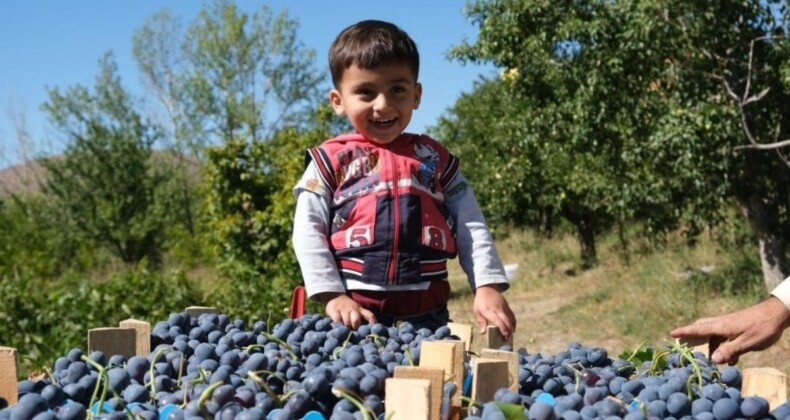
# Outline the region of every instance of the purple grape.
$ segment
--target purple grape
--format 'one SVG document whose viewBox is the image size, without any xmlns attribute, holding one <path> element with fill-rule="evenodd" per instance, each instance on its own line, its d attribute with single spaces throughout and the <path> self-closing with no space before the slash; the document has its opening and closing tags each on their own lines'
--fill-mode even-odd
<svg viewBox="0 0 790 420">
<path fill-rule="evenodd" d="M 265 420 L 266 416 L 261 409 L 256 407 L 252 407 L 245 410 L 237 414 L 234 420 Z"/>
<path fill-rule="evenodd" d="M 60 407 L 57 411 L 57 417 L 61 420 L 85 420 L 87 417 L 87 408 L 82 404 L 78 402 L 72 402 Z"/>
<path fill-rule="evenodd" d="M 379 382 L 378 378 L 372 375 L 364 375 L 359 381 L 359 389 L 362 396 L 377 395 L 381 390 L 383 383 Z"/>
<path fill-rule="evenodd" d="M 593 386 L 599 381 L 600 377 L 596 372 L 590 369 L 584 369 L 581 374 L 581 378 L 583 383 L 588 386 Z"/>
<path fill-rule="evenodd" d="M 713 383 L 705 385 L 700 389 L 702 396 L 714 402 L 715 402 L 724 397 L 726 393 L 724 387 L 717 383 Z"/>
<path fill-rule="evenodd" d="M 555 416 L 553 407 L 549 404 L 542 401 L 537 401 L 529 408 L 528 413 L 529 419 L 540 420 L 553 420 Z"/>
<path fill-rule="evenodd" d="M 656 399 L 647 404 L 647 413 L 651 416 L 662 418 L 666 417 L 667 413 L 667 404 L 664 400 Z"/>
<path fill-rule="evenodd" d="M 122 391 L 123 400 L 129 403 L 142 403 L 148 401 L 150 398 L 150 392 L 148 388 L 142 385 L 136 384 L 131 384 Z"/>
<path fill-rule="evenodd" d="M 583 399 L 586 406 L 592 406 L 597 402 L 604 398 L 604 396 L 600 389 L 595 387 L 591 387 L 586 389 L 584 393 Z"/>
<path fill-rule="evenodd" d="M 712 409 L 712 413 L 717 420 L 728 420 L 732 419 L 736 417 L 739 410 L 739 405 L 735 400 L 728 398 L 720 398 L 714 402 Z"/>
<path fill-rule="evenodd" d="M 685 393 L 681 392 L 676 392 L 671 394 L 667 400 L 667 411 L 673 416 L 678 418 L 686 415 L 690 414 L 691 410 L 691 405 L 690 401 L 688 397 Z"/>
<path fill-rule="evenodd" d="M 714 402 L 707 398 L 701 398 L 691 401 L 691 414 L 696 417 L 703 413 L 708 412 L 712 412 L 713 403 Z"/>
<path fill-rule="evenodd" d="M 765 398 L 758 396 L 750 396 L 743 399 L 740 405 L 740 410 L 743 416 L 750 418 L 760 418 L 766 415 L 769 410 L 769 402 Z"/>
</svg>

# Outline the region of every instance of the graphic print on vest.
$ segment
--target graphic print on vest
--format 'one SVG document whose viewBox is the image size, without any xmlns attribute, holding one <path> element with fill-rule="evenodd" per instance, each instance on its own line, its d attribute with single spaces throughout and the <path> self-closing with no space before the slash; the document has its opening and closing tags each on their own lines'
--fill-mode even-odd
<svg viewBox="0 0 790 420">
<path fill-rule="evenodd" d="M 335 176 L 336 182 L 340 185 L 346 182 L 352 182 L 356 179 L 368 176 L 370 174 L 378 171 L 379 155 L 374 151 L 366 150 L 356 146 L 353 150 L 344 150 L 339 153 L 337 157 L 339 165 L 336 170 Z"/>
<path fill-rule="evenodd" d="M 414 146 L 414 152 L 420 162 L 418 183 L 432 192 L 436 192 L 436 177 L 437 165 L 439 161 L 439 154 L 431 145 L 416 143 Z"/>
</svg>

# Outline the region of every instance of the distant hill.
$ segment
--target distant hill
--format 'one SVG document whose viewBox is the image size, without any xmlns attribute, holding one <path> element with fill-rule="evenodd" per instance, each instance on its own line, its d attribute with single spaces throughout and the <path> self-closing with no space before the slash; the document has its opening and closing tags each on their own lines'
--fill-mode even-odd
<svg viewBox="0 0 790 420">
<path fill-rule="evenodd" d="M 42 186 L 46 180 L 47 172 L 43 165 L 36 160 L 32 160 L 27 162 L 11 166 L 0 170 L 0 197 L 14 194 L 27 193 L 35 193 L 40 191 Z M 187 163 L 189 176 L 190 180 L 197 180 L 202 168 L 202 163 L 192 158 L 188 157 L 184 159 Z M 153 158 L 160 163 L 166 160 L 172 161 L 176 158 L 169 152 L 160 152 L 154 152 Z M 58 156 L 54 159 L 62 158 Z"/>
<path fill-rule="evenodd" d="M 46 178 L 46 170 L 41 164 L 36 161 L 28 161 L 28 162 L 11 166 L 4 169 L 0 170 L 0 196 L 30 192 L 36 192 L 40 191 L 40 187 Z"/>
</svg>

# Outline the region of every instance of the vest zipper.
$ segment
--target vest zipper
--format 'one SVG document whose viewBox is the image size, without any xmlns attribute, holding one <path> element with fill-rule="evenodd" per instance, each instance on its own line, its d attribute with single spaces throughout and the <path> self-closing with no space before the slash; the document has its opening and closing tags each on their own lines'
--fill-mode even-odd
<svg viewBox="0 0 790 420">
<path fill-rule="evenodd" d="M 393 233 L 392 252 L 388 272 L 388 284 L 394 284 L 397 268 L 396 264 L 399 245 L 399 227 L 400 219 L 399 215 L 400 211 L 399 206 L 399 173 L 396 161 L 392 152 L 388 151 L 394 175 L 393 190 L 393 199 L 394 203 L 393 210 Z"/>
</svg>

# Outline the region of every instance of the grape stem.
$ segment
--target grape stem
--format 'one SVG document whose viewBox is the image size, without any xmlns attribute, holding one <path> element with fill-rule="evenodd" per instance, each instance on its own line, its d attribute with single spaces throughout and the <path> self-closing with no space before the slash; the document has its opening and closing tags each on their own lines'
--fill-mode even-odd
<svg viewBox="0 0 790 420">
<path fill-rule="evenodd" d="M 375 413 L 373 413 L 371 409 L 363 404 L 359 398 L 352 392 L 344 388 L 340 387 L 332 387 L 331 392 L 337 397 L 346 399 L 356 406 L 363 416 L 363 420 L 371 420 L 376 418 Z"/>
</svg>

